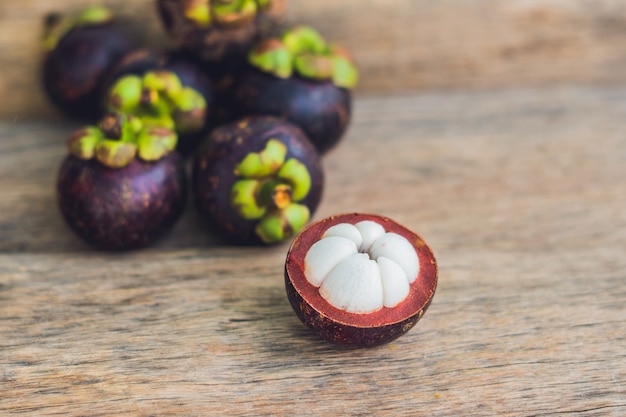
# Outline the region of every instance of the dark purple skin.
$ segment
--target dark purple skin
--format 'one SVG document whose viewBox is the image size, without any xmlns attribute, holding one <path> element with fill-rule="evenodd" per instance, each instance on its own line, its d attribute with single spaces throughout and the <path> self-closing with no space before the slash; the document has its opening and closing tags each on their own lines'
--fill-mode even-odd
<svg viewBox="0 0 626 417">
<path fill-rule="evenodd" d="M 242 74 L 238 81 L 231 106 L 237 116 L 252 115 L 271 115 L 284 118 L 300 126 L 321 154 L 325 153 L 337 144 L 345 132 L 349 124 L 351 116 L 351 92 L 346 89 L 337 87 L 329 81 L 318 81 L 306 79 L 297 75 L 292 76 L 286 79 L 281 79 L 252 68 Z"/>
<path fill-rule="evenodd" d="M 51 102 L 68 116 L 78 120 L 89 121 L 95 120 L 101 115 L 100 100 L 102 86 L 108 73 L 123 56 L 136 48 L 135 42 L 124 32 L 114 25 L 104 25 L 83 27 L 72 30 L 60 41 L 54 50 L 46 54 L 42 67 L 42 80 L 44 88 Z"/>
<path fill-rule="evenodd" d="M 287 146 L 286 160 L 293 157 L 299 160 L 307 166 L 311 179 L 311 189 L 306 198 L 297 203 L 307 205 L 312 216 L 321 200 L 324 182 L 324 177 L 318 153 L 299 127 L 293 124 L 274 117 L 249 117 L 220 127 L 213 131 L 206 145 L 197 153 L 193 163 L 192 184 L 192 191 L 197 208 L 201 214 L 222 239 L 230 243 L 240 245 L 259 245 L 263 243 L 254 232 L 257 222 L 241 218 L 231 206 L 230 199 L 231 188 L 237 178 L 234 173 L 234 168 L 248 153 L 263 151 L 269 139 L 278 139 Z M 242 121 L 247 121 L 248 125 L 242 128 Z"/>
<path fill-rule="evenodd" d="M 94 159 L 82 160 L 70 155 L 64 160 L 59 173 L 57 187 L 59 206 L 65 220 L 79 237 L 98 248 L 108 250 L 119 250 L 136 249 L 148 246 L 170 229 L 181 216 L 187 200 L 187 184 L 183 160 L 177 153 L 173 152 L 156 162 L 147 162 L 136 159 L 125 167 L 118 169 L 110 169 Z"/>
<path fill-rule="evenodd" d="M 207 117 L 203 126 L 199 131 L 189 134 L 179 135 L 177 149 L 184 155 L 190 155 L 206 137 L 210 130 L 215 126 L 214 91 L 212 82 L 207 73 L 202 70 L 199 63 L 191 56 L 182 52 L 175 51 L 157 55 L 146 49 L 141 49 L 132 52 L 119 61 L 116 66 L 112 69 L 106 82 L 106 91 L 122 76 L 133 74 L 141 76 L 149 71 L 163 69 L 174 73 L 180 78 L 182 85 L 195 89 L 204 97 L 207 103 Z M 106 100 L 106 92 L 105 98 L 100 101 Z"/>
</svg>

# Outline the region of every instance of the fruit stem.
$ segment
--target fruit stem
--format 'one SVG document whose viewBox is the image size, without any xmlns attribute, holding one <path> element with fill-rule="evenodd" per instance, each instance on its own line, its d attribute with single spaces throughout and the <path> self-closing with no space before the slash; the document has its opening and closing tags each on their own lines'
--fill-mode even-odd
<svg viewBox="0 0 626 417">
<path fill-rule="evenodd" d="M 260 188 L 259 197 L 262 205 L 273 208 L 282 209 L 291 204 L 293 194 L 291 186 L 283 182 L 272 179 L 270 179 L 263 182 Z"/>
<path fill-rule="evenodd" d="M 123 122 L 121 114 L 115 113 L 110 113 L 103 118 L 100 122 L 99 126 L 106 138 L 110 139 L 119 140 L 122 138 L 122 132 Z"/>
</svg>

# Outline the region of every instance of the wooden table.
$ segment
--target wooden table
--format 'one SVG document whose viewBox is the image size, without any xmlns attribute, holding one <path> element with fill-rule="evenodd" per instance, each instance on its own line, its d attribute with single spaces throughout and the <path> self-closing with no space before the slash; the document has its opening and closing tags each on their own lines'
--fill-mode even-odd
<svg viewBox="0 0 626 417">
<path fill-rule="evenodd" d="M 357 93 L 353 123 L 346 140 L 323 160 L 328 183 L 316 219 L 343 212 L 361 211 L 387 215 L 417 232 L 432 246 L 440 266 L 439 287 L 429 311 L 413 330 L 391 344 L 367 350 L 341 350 L 317 338 L 295 317 L 284 293 L 283 266 L 288 244 L 267 248 L 226 247 L 207 230 L 191 204 L 170 234 L 149 249 L 127 253 L 103 253 L 84 245 L 65 225 L 56 206 L 55 179 L 67 136 L 78 126 L 53 114 L 36 83 L 36 25 L 52 3 L 28 0 L 0 4 L 0 135 L 0 415 L 67 416 L 601 416 L 626 416 L 626 80 L 622 17 L 623 1 L 605 0 L 599 8 L 584 0 L 506 1 L 394 2 L 351 0 L 295 1 L 290 16 L 314 23 L 353 49 L 363 66 L 363 81 Z M 113 0 L 108 3 L 129 14 L 141 12 L 152 31 L 158 26 L 145 11 L 152 0 Z M 63 0 L 74 9 L 88 0 Z"/>
</svg>

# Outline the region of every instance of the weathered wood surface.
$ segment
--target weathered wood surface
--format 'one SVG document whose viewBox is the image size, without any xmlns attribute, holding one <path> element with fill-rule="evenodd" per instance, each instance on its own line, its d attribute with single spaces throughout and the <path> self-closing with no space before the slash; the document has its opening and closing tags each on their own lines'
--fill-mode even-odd
<svg viewBox="0 0 626 417">
<path fill-rule="evenodd" d="M 0 126 L 0 415 L 137 416 L 292 415 L 461 416 L 626 416 L 626 170 L 626 89 L 553 88 L 549 89 L 358 99 L 354 123 L 347 140 L 324 160 L 329 184 L 316 218 L 340 212 L 365 211 L 388 215 L 420 233 L 433 248 L 440 264 L 440 284 L 431 307 L 418 326 L 392 344 L 369 350 L 341 351 L 314 337 L 294 316 L 284 293 L 282 271 L 287 244 L 272 248 L 226 248 L 204 231 L 191 207 L 172 233 L 154 248 L 126 254 L 97 253 L 85 246 L 66 229 L 55 206 L 54 176 L 64 151 L 61 142 L 73 127 L 65 122 L 6 122 Z"/>
<path fill-rule="evenodd" d="M 450 0 L 442 1 L 420 0 L 289 0 L 288 22 L 313 24 L 328 37 L 349 47 L 360 64 L 363 75 L 359 89 L 363 92 L 382 92 L 440 88 L 472 88 L 543 85 L 549 83 L 613 83 L 626 82 L 626 2 L 622 0 Z M 56 1 L 22 0 L 0 2 L 0 95 L 4 99 L 4 105 L 0 107 L 0 118 L 24 117 L 35 114 L 52 113 L 38 87 L 39 40 L 41 35 L 41 19 L 50 11 L 75 10 L 87 4 L 100 3 L 111 5 L 128 25 L 134 28 L 147 43 L 154 46 L 168 44 L 156 18 L 154 0 L 70 0 Z"/>
</svg>

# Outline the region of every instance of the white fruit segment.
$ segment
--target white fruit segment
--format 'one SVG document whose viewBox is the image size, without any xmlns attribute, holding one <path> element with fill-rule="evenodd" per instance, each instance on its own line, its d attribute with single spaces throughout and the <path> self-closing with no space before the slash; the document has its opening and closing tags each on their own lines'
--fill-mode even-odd
<svg viewBox="0 0 626 417">
<path fill-rule="evenodd" d="M 368 254 L 356 253 L 344 259 L 327 275 L 319 290 L 322 297 L 337 308 L 354 313 L 366 313 L 380 309 L 383 305 L 383 287 L 377 262 L 370 259 Z"/>
<path fill-rule="evenodd" d="M 354 225 L 360 232 L 362 236 L 362 242 L 359 246 L 359 251 L 364 252 L 368 251 L 373 242 L 380 237 L 385 234 L 385 229 L 379 224 L 373 221 L 362 221 Z"/>
<path fill-rule="evenodd" d="M 351 240 L 356 244 L 357 248 L 361 247 L 363 239 L 361 233 L 358 228 L 354 225 L 349 223 L 339 223 L 327 229 L 322 238 L 333 236 L 339 236 L 344 237 Z"/>
<path fill-rule="evenodd" d="M 409 293 L 410 285 L 405 273 L 401 266 L 399 264 L 388 258 L 382 256 L 377 259 L 381 277 L 383 292 L 383 305 L 386 307 L 394 307 L 407 297 Z"/>
<path fill-rule="evenodd" d="M 305 257 L 304 263 L 307 280 L 314 286 L 319 287 L 330 272 L 340 261 L 349 256 L 358 252 L 356 244 L 352 241 L 343 237 L 333 236 L 321 240 L 312 245 Z"/>
<path fill-rule="evenodd" d="M 340 223 L 329 228 L 318 242 L 312 245 L 304 259 L 305 278 L 313 285 L 319 288 L 320 295 L 333 306 L 352 313 L 369 313 L 384 307 L 395 307 L 409 295 L 410 285 L 417 277 L 419 270 L 419 259 L 414 248 L 408 240 L 399 234 L 385 231 L 382 225 L 372 221 L 363 221 L 356 224 Z"/>
<path fill-rule="evenodd" d="M 369 254 L 373 259 L 377 259 L 382 256 L 391 259 L 401 266 L 404 271 L 409 282 L 411 283 L 416 279 L 419 268 L 419 260 L 415 250 L 408 240 L 396 233 L 386 233 L 373 243 L 369 250 Z"/>
</svg>

